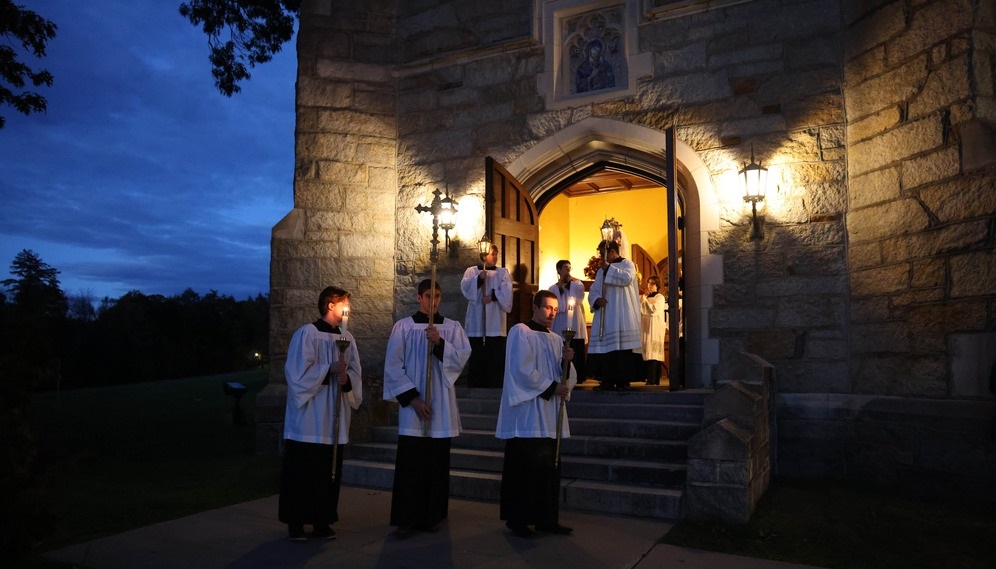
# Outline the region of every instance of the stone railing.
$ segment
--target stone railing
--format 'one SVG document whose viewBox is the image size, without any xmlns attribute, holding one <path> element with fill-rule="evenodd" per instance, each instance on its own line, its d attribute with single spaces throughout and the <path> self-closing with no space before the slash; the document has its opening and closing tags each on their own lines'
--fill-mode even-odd
<svg viewBox="0 0 996 569">
<path fill-rule="evenodd" d="M 759 378 L 754 381 L 731 381 L 722 385 L 705 399 L 702 429 L 689 439 L 686 490 L 687 517 L 694 520 L 715 519 L 736 523 L 746 523 L 769 485 L 777 462 L 777 435 L 774 411 L 775 380 L 774 367 L 753 354 L 744 354 L 752 366 L 757 365 L 760 369 Z"/>
</svg>

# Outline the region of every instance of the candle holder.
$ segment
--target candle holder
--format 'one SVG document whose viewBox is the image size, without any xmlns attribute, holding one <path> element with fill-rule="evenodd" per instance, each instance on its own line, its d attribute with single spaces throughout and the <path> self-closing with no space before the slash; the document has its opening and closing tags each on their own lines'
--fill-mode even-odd
<svg viewBox="0 0 996 569">
<path fill-rule="evenodd" d="M 336 390 L 333 432 L 332 480 L 336 481 L 336 476 L 341 417 L 343 392 L 337 380 L 332 382 Z M 346 350 L 350 347 L 351 341 L 342 336 L 334 341 L 338 349 L 340 358 L 339 361 L 344 361 Z"/>
</svg>

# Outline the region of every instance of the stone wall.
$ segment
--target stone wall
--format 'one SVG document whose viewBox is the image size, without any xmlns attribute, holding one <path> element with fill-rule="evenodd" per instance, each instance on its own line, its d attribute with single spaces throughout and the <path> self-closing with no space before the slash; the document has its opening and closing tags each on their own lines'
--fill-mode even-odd
<svg viewBox="0 0 996 569">
<path fill-rule="evenodd" d="M 996 359 L 994 339 L 996 210 L 996 152 L 993 145 L 993 3 L 965 0 L 938 0 L 930 2 L 845 2 L 846 33 L 844 70 L 848 152 L 847 264 L 850 299 L 847 347 L 848 367 L 827 390 L 791 388 L 780 400 L 786 473 L 864 478 L 936 491 L 959 487 L 993 497 L 985 480 L 996 461 L 996 449 L 990 439 L 993 428 L 992 395 L 986 387 Z"/>
<path fill-rule="evenodd" d="M 297 328 L 318 318 L 318 292 L 332 284 L 352 291 L 350 329 L 360 349 L 365 382 L 381 374 L 387 338 L 393 323 L 395 283 L 396 214 L 398 159 L 396 84 L 393 71 L 397 56 L 394 39 L 396 2 L 366 1 L 362 3 L 321 0 L 304 1 L 298 39 L 297 121 L 294 179 L 294 209 L 272 229 L 270 297 L 270 383 L 257 398 L 257 452 L 278 452 L 287 390 L 283 368 L 290 339 Z M 364 406 L 356 420 L 358 429 L 367 423 Z M 376 385 L 368 385 L 367 394 L 376 393 Z"/>
<path fill-rule="evenodd" d="M 392 321 L 415 310 L 414 285 L 428 274 L 429 220 L 413 208 L 428 203 L 433 189 L 449 190 L 467 215 L 481 215 L 485 156 L 508 164 L 590 118 L 662 131 L 670 127 L 702 163 L 698 187 L 681 188 L 689 203 L 715 202 L 719 213 L 686 220 L 703 234 L 701 272 L 684 274 L 691 288 L 708 277 L 718 284 L 703 289 L 701 315 L 694 323 L 719 348 L 713 377 L 739 380 L 741 352 L 756 353 L 778 369 L 782 451 L 778 463 L 783 472 L 894 479 L 924 473 L 950 473 L 942 448 L 969 452 L 974 464 L 990 465 L 993 400 L 986 381 L 996 358 L 996 157 L 994 3 L 971 0 L 767 0 L 697 3 L 690 10 L 643 13 L 644 2 L 626 0 L 639 15 L 632 56 L 645 63 L 632 89 L 614 97 L 548 102 L 552 39 L 539 6 L 585 7 L 576 0 L 488 2 L 429 0 L 417 2 L 307 0 L 303 6 L 299 39 L 298 120 L 294 210 L 274 228 L 271 273 L 271 397 L 280 400 L 283 355 L 292 330 L 315 317 L 313 296 L 326 284 L 338 283 L 354 291 L 354 320 L 366 376 L 381 376 L 385 341 Z M 760 240 L 749 239 L 751 216 L 732 177 L 751 151 L 771 170 Z M 478 261 L 473 247 L 478 235 L 459 234 L 453 253 L 443 255 L 437 270 L 445 291 L 442 313 L 460 319 L 466 305 L 455 293 L 463 268 Z M 612 140 L 618 161 L 626 161 L 626 140 Z"/>
</svg>

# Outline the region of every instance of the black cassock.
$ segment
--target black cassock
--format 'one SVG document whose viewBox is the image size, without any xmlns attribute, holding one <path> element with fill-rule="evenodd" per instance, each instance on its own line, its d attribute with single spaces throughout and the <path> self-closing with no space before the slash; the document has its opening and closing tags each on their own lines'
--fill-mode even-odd
<svg viewBox="0 0 996 569">
<path fill-rule="evenodd" d="M 396 461 L 393 488 L 390 526 L 413 527 L 417 529 L 428 529 L 447 518 L 448 512 L 450 456 L 451 438 L 432 438 L 408 436 L 398 436 Z"/>
</svg>

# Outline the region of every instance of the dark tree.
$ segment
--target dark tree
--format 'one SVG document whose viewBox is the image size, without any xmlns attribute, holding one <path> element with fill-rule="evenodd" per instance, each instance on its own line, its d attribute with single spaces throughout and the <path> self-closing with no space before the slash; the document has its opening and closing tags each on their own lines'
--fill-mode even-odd
<svg viewBox="0 0 996 569">
<path fill-rule="evenodd" d="M 36 112 L 44 112 L 47 107 L 46 99 L 38 93 L 26 90 L 22 91 L 29 82 L 33 87 L 52 86 L 53 76 L 46 70 L 34 70 L 24 63 L 18 60 L 18 53 L 13 46 L 20 44 L 21 48 L 39 58 L 44 57 L 47 42 L 55 37 L 57 26 L 34 12 L 13 3 L 13 0 L 0 0 L 0 71 L 0 106 L 7 105 L 26 115 Z M 6 121 L 0 114 L 0 129 L 4 128 Z"/>
<path fill-rule="evenodd" d="M 39 256 L 31 250 L 25 249 L 16 255 L 9 272 L 19 278 L 5 279 L 2 283 L 12 294 L 11 299 L 18 312 L 38 318 L 53 319 L 59 320 L 65 318 L 68 308 L 68 301 L 60 286 L 58 278 L 59 271 L 41 260 Z"/>
<path fill-rule="evenodd" d="M 248 69 L 269 61 L 293 35 L 294 25 L 300 10 L 301 0 L 191 0 L 180 5 L 179 12 L 195 26 L 201 26 L 208 39 L 210 50 L 209 58 L 216 86 L 222 94 L 230 97 L 241 90 L 238 83 L 251 77 Z"/>
</svg>

